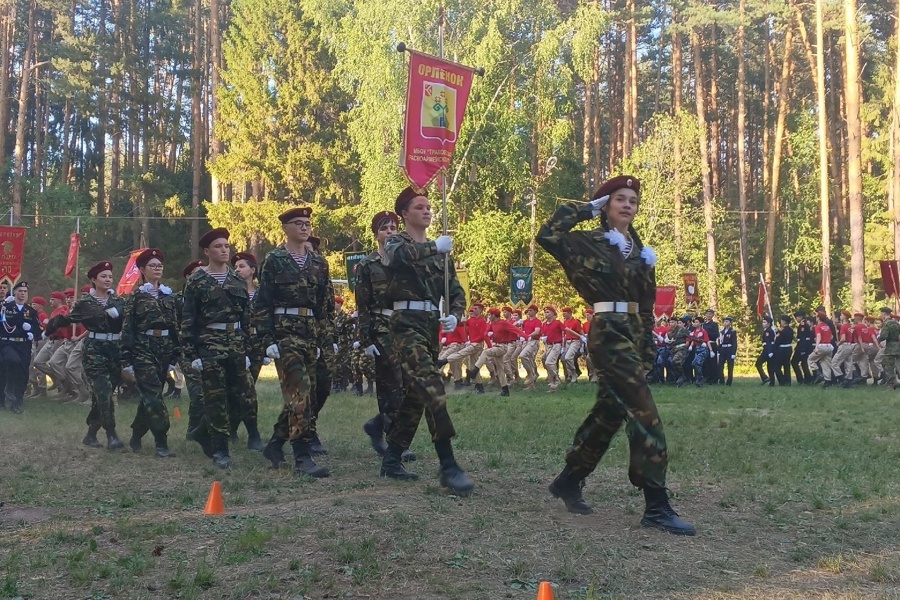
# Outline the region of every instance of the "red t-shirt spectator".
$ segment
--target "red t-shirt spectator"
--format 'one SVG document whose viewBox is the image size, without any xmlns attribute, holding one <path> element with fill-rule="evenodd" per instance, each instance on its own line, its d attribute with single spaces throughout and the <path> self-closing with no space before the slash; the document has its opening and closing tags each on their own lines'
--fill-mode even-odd
<svg viewBox="0 0 900 600">
<path fill-rule="evenodd" d="M 555 319 L 549 323 L 544 324 L 542 327 L 542 332 L 546 338 L 546 344 L 555 344 L 562 343 L 563 337 L 563 323 L 556 319 Z"/>
<path fill-rule="evenodd" d="M 566 342 L 567 341 L 576 340 L 580 340 L 582 332 L 581 322 L 575 318 L 567 320 L 563 323 L 564 329 L 570 329 L 578 334 L 574 335 L 568 331 L 564 332 Z"/>
<path fill-rule="evenodd" d="M 827 323 L 821 323 L 817 324 L 814 331 L 820 338 L 819 344 L 831 344 L 833 338 L 832 335 L 831 330 Z"/>
</svg>

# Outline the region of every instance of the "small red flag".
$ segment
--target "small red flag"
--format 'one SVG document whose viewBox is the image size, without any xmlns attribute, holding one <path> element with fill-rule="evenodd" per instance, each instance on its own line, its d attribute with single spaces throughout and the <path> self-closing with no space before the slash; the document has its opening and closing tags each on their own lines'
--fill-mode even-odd
<svg viewBox="0 0 900 600">
<path fill-rule="evenodd" d="M 74 273 L 77 264 L 80 244 L 80 233 L 72 233 L 70 237 L 70 244 L 67 261 L 64 274 L 66 278 L 72 277 Z"/>
<path fill-rule="evenodd" d="M 128 262 L 124 270 L 115 292 L 120 296 L 129 294 L 140 277 L 140 272 L 136 264 L 136 257 L 143 252 L 144 248 L 140 248 L 131 252 Z"/>
<path fill-rule="evenodd" d="M 762 317 L 765 313 L 766 301 L 766 291 L 764 283 L 760 281 L 758 288 L 757 313 L 758 317 Z"/>
</svg>

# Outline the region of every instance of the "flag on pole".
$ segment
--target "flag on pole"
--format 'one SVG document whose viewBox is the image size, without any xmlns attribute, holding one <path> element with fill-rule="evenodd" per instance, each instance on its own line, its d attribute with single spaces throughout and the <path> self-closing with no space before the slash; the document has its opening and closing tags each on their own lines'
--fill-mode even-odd
<svg viewBox="0 0 900 600">
<path fill-rule="evenodd" d="M 686 273 L 681 277 L 683 277 L 685 300 L 688 310 L 694 309 L 695 311 L 699 306 L 700 299 L 697 287 L 697 273 Z"/>
<path fill-rule="evenodd" d="M 11 283 L 17 282 L 21 274 L 22 263 L 24 254 L 24 245 L 26 228 L 22 227 L 2 226 L 0 229 L 0 280 L 6 280 Z"/>
<path fill-rule="evenodd" d="M 117 295 L 122 296 L 130 293 L 140 276 L 140 272 L 136 264 L 136 257 L 146 249 L 141 248 L 131 252 L 129 259 L 122 276 L 116 288 Z"/>
<path fill-rule="evenodd" d="M 758 318 L 762 318 L 765 313 L 765 308 L 767 303 L 766 294 L 767 296 L 764 282 L 760 280 L 758 289 L 757 312 Z"/>
<path fill-rule="evenodd" d="M 885 294 L 888 297 L 900 296 L 900 270 L 897 261 L 879 261 L 881 270 L 883 283 Z"/>
<path fill-rule="evenodd" d="M 64 276 L 68 278 L 72 277 L 77 266 L 80 244 L 80 233 L 72 233 L 70 237 L 70 244 Z"/>
<path fill-rule="evenodd" d="M 400 157 L 400 167 L 414 188 L 423 189 L 441 172 L 446 172 L 449 168 L 462 122 L 475 72 L 473 68 L 419 52 L 410 50 L 410 55 L 406 111 L 403 135 L 403 146 Z"/>
<path fill-rule="evenodd" d="M 653 310 L 655 318 L 660 318 L 663 314 L 670 318 L 674 313 L 676 294 L 676 286 L 660 286 L 656 288 L 656 299 Z"/>
</svg>

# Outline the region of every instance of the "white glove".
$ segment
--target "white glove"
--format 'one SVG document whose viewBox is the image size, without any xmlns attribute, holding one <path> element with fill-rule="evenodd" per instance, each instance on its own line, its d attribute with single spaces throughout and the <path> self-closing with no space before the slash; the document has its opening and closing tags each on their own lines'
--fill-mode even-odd
<svg viewBox="0 0 900 600">
<path fill-rule="evenodd" d="M 134 367 L 129 365 L 122 369 L 123 373 L 127 374 L 133 377 L 135 372 Z"/>
<path fill-rule="evenodd" d="M 110 307 L 105 310 L 106 313 L 112 318 L 118 318 L 119 314 L 118 310 L 114 307 Z"/>
<path fill-rule="evenodd" d="M 251 365 L 251 361 L 249 357 L 247 356 L 245 356 L 245 364 L 247 369 L 249 369 Z"/>
<path fill-rule="evenodd" d="M 438 253 L 449 253 L 452 251 L 453 243 L 452 237 L 446 235 L 442 235 L 435 240 L 435 245 Z"/>
<path fill-rule="evenodd" d="M 333 351 L 336 355 L 339 351 L 339 347 L 337 343 L 333 343 Z"/>
<path fill-rule="evenodd" d="M 318 360 L 321 356 L 321 349 L 317 347 L 316 359 L 317 358 Z"/>
<path fill-rule="evenodd" d="M 540 341 L 546 343 L 547 341 L 547 336 L 541 336 L 540 339 Z"/>
<path fill-rule="evenodd" d="M 521 328 L 523 325 L 524 321 L 520 319 L 515 322 L 515 324 L 517 328 Z"/>
<path fill-rule="evenodd" d="M 175 365 L 173 365 L 169 364 L 167 370 L 169 372 L 174 372 L 176 369 Z"/>
<path fill-rule="evenodd" d="M 594 217 L 598 217 L 601 211 L 600 209 L 609 201 L 609 195 L 606 195 L 591 201 L 589 204 L 592 210 L 592 214 Z"/>
<path fill-rule="evenodd" d="M 30 323 L 26 322 L 25 321 L 22 325 L 22 329 L 27 332 L 31 330 L 31 326 Z"/>
<path fill-rule="evenodd" d="M 713 353 L 710 354 L 710 357 L 714 359 L 717 358 L 717 354 L 713 352 Z"/>
<path fill-rule="evenodd" d="M 489 331 L 487 334 L 489 338 L 492 338 L 494 334 L 494 332 L 493 331 Z"/>
<path fill-rule="evenodd" d="M 771 358 L 775 355 L 773 353 L 769 353 L 768 356 L 770 358 Z"/>
<path fill-rule="evenodd" d="M 268 358 L 275 359 L 280 359 L 281 357 L 280 350 L 277 344 L 273 344 L 268 346 L 266 350 L 266 354 Z"/>
<path fill-rule="evenodd" d="M 42 334 L 42 339 L 47 340 L 45 339 L 49 339 L 49 337 L 46 331 L 45 330 Z"/>
<path fill-rule="evenodd" d="M 527 338 L 519 336 L 519 341 L 526 341 L 526 339 Z"/>
<path fill-rule="evenodd" d="M 26 334 L 26 338 L 28 341 L 32 341 L 34 340 L 34 336 L 33 333 L 29 332 Z"/>
<path fill-rule="evenodd" d="M 191 363 L 191 368 L 197 371 L 202 371 L 203 367 L 203 365 L 202 360 L 198 358 L 198 359 L 193 360 Z"/>
<path fill-rule="evenodd" d="M 359 341 L 354 341 L 352 346 L 354 350 L 358 350 L 359 349 L 361 345 Z"/>
<path fill-rule="evenodd" d="M 447 343 L 447 339 L 446 337 L 442 337 L 440 341 L 441 344 L 444 345 Z"/>
<path fill-rule="evenodd" d="M 735 360 L 736 358 L 736 356 L 732 355 L 731 358 L 731 360 Z"/>
<path fill-rule="evenodd" d="M 580 338 L 582 343 L 585 344 L 587 343 L 587 337 L 583 335 Z"/>
<path fill-rule="evenodd" d="M 450 314 L 445 317 L 439 319 L 445 333 L 452 333 L 456 328 L 458 324 L 457 316 Z"/>
<path fill-rule="evenodd" d="M 267 366 L 271 364 L 272 363 L 272 359 L 267 356 L 268 357 L 263 358 L 263 365 Z"/>
<path fill-rule="evenodd" d="M 380 353 L 377 348 L 374 344 L 372 344 L 364 349 L 365 354 L 370 357 L 380 356 Z"/>
</svg>

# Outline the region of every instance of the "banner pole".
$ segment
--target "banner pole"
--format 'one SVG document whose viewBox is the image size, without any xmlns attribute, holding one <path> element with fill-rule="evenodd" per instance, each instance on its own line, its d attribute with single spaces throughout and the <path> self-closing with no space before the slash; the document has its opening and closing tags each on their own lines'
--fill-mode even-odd
<svg viewBox="0 0 900 600">
<path fill-rule="evenodd" d="M 763 277 L 762 273 L 760 273 L 760 282 L 763 286 L 765 297 L 766 303 L 769 310 L 770 317 L 774 325 L 774 315 L 772 309 L 766 284 Z"/>
<path fill-rule="evenodd" d="M 450 314 L 450 276 L 449 272 L 450 260 L 450 253 L 444 254 L 444 298 L 442 316 L 446 316 Z M 442 200 L 442 235 L 448 235 L 447 191 L 446 170 L 442 168 L 440 176 L 440 180 Z M 444 33 L 445 29 L 444 12 L 444 6 L 439 6 L 439 58 L 444 59 Z"/>
</svg>

